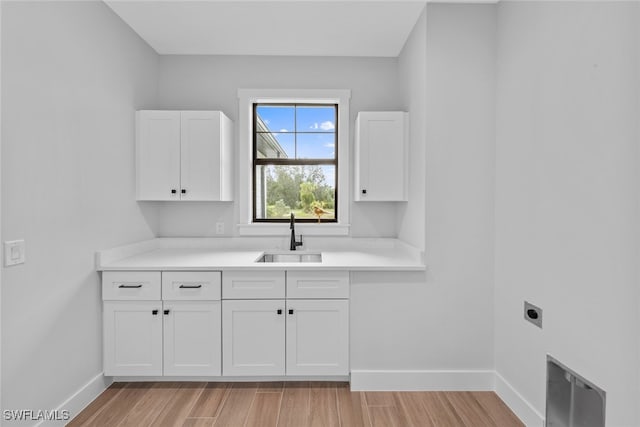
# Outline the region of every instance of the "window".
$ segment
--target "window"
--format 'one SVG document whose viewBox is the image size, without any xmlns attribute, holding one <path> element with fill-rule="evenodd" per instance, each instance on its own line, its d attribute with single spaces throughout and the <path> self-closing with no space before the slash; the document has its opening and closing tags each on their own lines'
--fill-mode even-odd
<svg viewBox="0 0 640 427">
<path fill-rule="evenodd" d="M 337 147 L 338 143 L 337 132 L 338 104 L 284 103 L 253 103 L 253 222 L 288 222 L 292 211 L 299 222 L 336 222 L 338 205 L 337 200 Z"/>
<path fill-rule="evenodd" d="M 293 107 L 298 106 L 298 118 L 302 120 L 300 113 L 310 112 L 302 108 L 308 106 L 330 107 L 335 113 L 335 140 L 334 154 L 327 163 L 322 163 L 324 155 L 316 158 L 322 167 L 334 167 L 334 173 L 325 172 L 325 182 L 330 184 L 330 177 L 334 176 L 335 200 L 333 219 L 323 213 L 318 224 L 318 218 L 307 213 L 307 218 L 300 219 L 297 214 L 298 232 L 306 236 L 349 236 L 350 202 L 349 137 L 350 105 L 351 91 L 347 89 L 263 89 L 238 89 L 238 158 L 237 207 L 238 223 L 237 228 L 239 236 L 282 236 L 288 233 L 288 222 L 276 218 L 269 220 L 265 210 L 264 219 L 256 218 L 255 212 L 263 212 L 256 202 L 256 197 L 254 193 L 255 173 L 254 138 L 257 129 L 254 120 L 255 104 L 267 106 Z M 270 167 L 274 171 L 278 163 L 286 159 L 295 160 L 297 155 L 302 158 L 297 160 L 310 160 L 309 153 L 305 154 L 304 140 L 305 136 L 299 122 L 298 127 L 291 127 L 286 130 L 298 131 L 298 146 L 299 151 L 291 153 L 291 145 L 287 146 L 283 138 L 281 153 L 286 152 L 288 157 L 279 160 L 273 151 L 264 153 L 265 157 L 257 163 L 269 160 L 272 166 L 264 166 L 265 170 Z M 270 134 L 286 133 L 277 131 L 282 130 L 270 122 L 272 127 L 263 128 L 263 137 L 269 138 Z M 287 204 L 284 200 L 278 206 L 286 211 Z M 320 127 L 323 121 L 318 121 L 318 130 L 326 131 Z M 329 211 L 330 207 L 325 203 L 325 210 Z M 264 184 L 266 194 L 266 174 Z M 267 199 L 261 196 L 258 201 Z"/>
</svg>

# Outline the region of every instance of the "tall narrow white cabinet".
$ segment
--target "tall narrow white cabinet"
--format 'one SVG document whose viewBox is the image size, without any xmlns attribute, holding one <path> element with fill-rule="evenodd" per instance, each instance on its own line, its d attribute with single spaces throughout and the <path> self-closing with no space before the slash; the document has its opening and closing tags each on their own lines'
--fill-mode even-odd
<svg viewBox="0 0 640 427">
<path fill-rule="evenodd" d="M 232 201 L 232 122 L 221 111 L 173 111 L 141 110 L 136 113 L 136 164 L 137 200 Z"/>
<path fill-rule="evenodd" d="M 408 113 L 399 111 L 377 111 L 375 112 L 359 112 L 356 121 L 355 154 L 355 201 L 408 201 Z"/>
</svg>

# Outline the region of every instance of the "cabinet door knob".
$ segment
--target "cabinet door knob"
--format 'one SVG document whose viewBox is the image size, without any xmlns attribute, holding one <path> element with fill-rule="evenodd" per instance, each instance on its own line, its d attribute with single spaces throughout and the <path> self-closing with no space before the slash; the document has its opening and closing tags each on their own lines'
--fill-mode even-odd
<svg viewBox="0 0 640 427">
<path fill-rule="evenodd" d="M 178 193 L 177 192 L 177 190 L 175 189 L 171 189 L 171 193 L 174 194 Z"/>
<path fill-rule="evenodd" d="M 289 309 L 288 311 L 289 315 L 293 315 L 294 313 L 294 309 Z"/>
<path fill-rule="evenodd" d="M 152 315 L 157 315 L 159 310 L 155 309 L 153 310 L 152 311 Z"/>
<path fill-rule="evenodd" d="M 171 311 L 167 309 L 165 310 L 164 311 L 164 315 L 168 315 L 170 312 Z"/>
<path fill-rule="evenodd" d="M 184 194 L 186 194 L 187 190 L 186 192 L 186 189 L 181 189 L 181 193 Z"/>
<path fill-rule="evenodd" d="M 362 194 L 367 194 L 367 190 L 366 189 L 362 189 Z"/>
<path fill-rule="evenodd" d="M 282 315 L 282 311 L 284 311 L 282 309 L 278 309 L 277 312 L 278 315 Z"/>
</svg>

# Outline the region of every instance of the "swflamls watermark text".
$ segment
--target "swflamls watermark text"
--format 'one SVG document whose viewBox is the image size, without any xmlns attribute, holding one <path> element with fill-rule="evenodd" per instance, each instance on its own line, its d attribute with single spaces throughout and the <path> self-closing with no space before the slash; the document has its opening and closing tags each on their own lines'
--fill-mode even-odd
<svg viewBox="0 0 640 427">
<path fill-rule="evenodd" d="M 3 410 L 3 419 L 6 421 L 68 421 L 70 418 L 70 414 L 68 410 L 41 410 L 21 409 L 19 410 Z"/>
</svg>

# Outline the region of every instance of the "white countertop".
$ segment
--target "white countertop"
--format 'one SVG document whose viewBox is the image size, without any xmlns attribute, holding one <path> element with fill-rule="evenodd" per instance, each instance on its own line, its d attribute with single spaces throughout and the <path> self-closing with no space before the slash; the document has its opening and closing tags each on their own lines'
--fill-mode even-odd
<svg viewBox="0 0 640 427">
<path fill-rule="evenodd" d="M 271 263 L 255 262 L 265 252 L 289 252 L 278 247 L 278 243 L 271 240 L 236 238 L 209 239 L 205 238 L 160 238 L 98 252 L 96 258 L 98 271 L 118 270 L 139 270 L 189 271 L 251 269 L 280 270 L 315 270 L 322 269 L 360 271 L 419 271 L 426 270 L 419 251 L 414 248 L 396 239 L 342 239 L 331 241 L 327 239 L 318 239 L 306 249 L 295 253 L 322 252 L 322 262 L 277 262 Z M 255 247 L 266 248 L 256 251 Z"/>
</svg>

